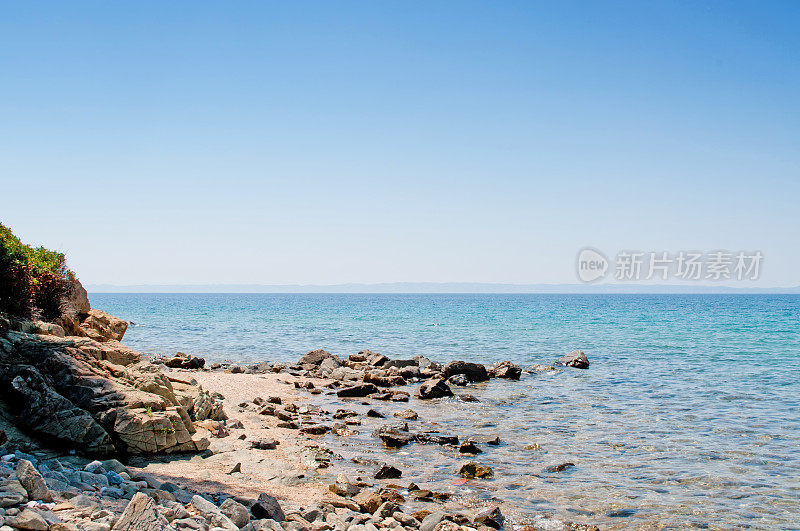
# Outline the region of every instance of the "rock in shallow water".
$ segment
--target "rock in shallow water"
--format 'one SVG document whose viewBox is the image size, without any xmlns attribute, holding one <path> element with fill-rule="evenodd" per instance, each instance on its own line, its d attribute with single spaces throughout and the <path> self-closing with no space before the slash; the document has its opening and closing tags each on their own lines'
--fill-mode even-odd
<svg viewBox="0 0 800 531">
<path fill-rule="evenodd" d="M 392 479 L 399 478 L 403 475 L 401 471 L 395 467 L 384 463 L 380 468 L 374 475 L 375 479 Z"/>
<path fill-rule="evenodd" d="M 558 359 L 555 364 L 560 366 L 564 366 L 581 369 L 589 369 L 589 361 L 586 355 L 581 350 L 576 350 Z"/>
<path fill-rule="evenodd" d="M 465 464 L 460 468 L 459 473 L 460 476 L 470 479 L 477 478 L 484 479 L 493 477 L 493 472 L 492 468 L 486 465 L 482 465 L 473 461 Z"/>
<path fill-rule="evenodd" d="M 416 394 L 421 399 L 430 399 L 453 396 L 453 392 L 443 379 L 436 379 L 423 383 L 418 389 Z"/>
</svg>

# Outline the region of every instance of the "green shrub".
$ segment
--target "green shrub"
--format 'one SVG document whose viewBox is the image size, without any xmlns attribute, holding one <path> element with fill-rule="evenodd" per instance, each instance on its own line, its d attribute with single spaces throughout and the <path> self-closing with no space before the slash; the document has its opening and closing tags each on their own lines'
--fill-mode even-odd
<svg viewBox="0 0 800 531">
<path fill-rule="evenodd" d="M 7 227 L 0 223 L 0 312 L 15 317 L 27 318 L 37 316 L 47 320 L 53 320 L 61 315 L 63 302 L 69 291 L 73 275 L 67 268 L 64 254 L 41 247 L 34 248 L 21 242 Z"/>
</svg>

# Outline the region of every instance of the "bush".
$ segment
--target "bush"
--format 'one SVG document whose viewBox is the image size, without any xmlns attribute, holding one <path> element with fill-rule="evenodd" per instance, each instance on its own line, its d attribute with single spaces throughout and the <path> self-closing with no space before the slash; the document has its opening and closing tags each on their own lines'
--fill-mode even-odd
<svg viewBox="0 0 800 531">
<path fill-rule="evenodd" d="M 12 317 L 28 318 L 37 316 L 47 320 L 53 320 L 61 315 L 63 303 L 70 290 L 72 274 L 67 268 L 64 254 L 41 247 L 34 248 L 23 243 L 4 225 L 0 224 L 0 313 L 5 313 Z"/>
</svg>

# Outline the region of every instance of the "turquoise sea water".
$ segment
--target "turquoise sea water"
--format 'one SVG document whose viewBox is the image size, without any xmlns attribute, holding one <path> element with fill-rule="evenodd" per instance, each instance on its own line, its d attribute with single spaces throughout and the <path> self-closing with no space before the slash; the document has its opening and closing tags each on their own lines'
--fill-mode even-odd
<svg viewBox="0 0 800 531">
<path fill-rule="evenodd" d="M 459 459 L 448 449 L 427 446 L 390 455 L 402 468 L 480 502 L 494 495 L 520 513 L 545 513 L 622 528 L 653 525 L 773 529 L 800 529 L 800 303 L 797 295 L 419 295 L 285 294 L 91 294 L 92 305 L 134 323 L 123 342 L 144 352 L 171 353 L 178 350 L 220 361 L 294 361 L 309 349 L 322 348 L 343 356 L 368 348 L 398 359 L 422 354 L 440 362 L 458 358 L 489 364 L 506 358 L 522 365 L 549 363 L 570 350 L 583 349 L 592 361 L 590 370 L 527 376 L 517 383 L 491 381 L 468 390 L 482 401 L 476 404 L 452 401 L 437 405 L 411 403 L 423 418 L 436 418 L 443 428 L 458 433 L 499 433 L 506 443 L 480 457 L 496 469 L 496 478 L 482 486 L 454 487 L 450 482 Z M 386 460 L 385 452 L 365 433 L 357 452 Z M 565 461 L 577 463 L 573 470 L 557 475 L 541 473 L 545 466 Z M 340 442 L 330 440 L 345 455 L 357 451 Z"/>
</svg>

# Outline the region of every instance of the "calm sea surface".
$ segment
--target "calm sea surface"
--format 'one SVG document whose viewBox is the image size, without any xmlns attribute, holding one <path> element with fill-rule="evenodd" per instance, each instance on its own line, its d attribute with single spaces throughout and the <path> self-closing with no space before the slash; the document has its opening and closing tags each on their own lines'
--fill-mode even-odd
<svg viewBox="0 0 800 531">
<path fill-rule="evenodd" d="M 552 362 L 561 354 L 580 348 L 590 357 L 591 369 L 525 376 L 518 382 L 491 382 L 468 389 L 480 402 L 445 401 L 437 405 L 411 402 L 422 418 L 435 419 L 443 430 L 458 434 L 499 434 L 505 443 L 478 457 L 495 469 L 495 479 L 478 485 L 453 486 L 454 470 L 462 460 L 448 448 L 414 445 L 388 455 L 366 430 L 347 443 L 331 437 L 329 443 L 345 457 L 365 456 L 398 464 L 408 477 L 417 477 L 478 503 L 497 497 L 515 514 L 551 514 L 610 527 L 682 527 L 800 529 L 800 295 L 488 295 L 218 294 L 91 294 L 92 305 L 136 324 L 126 334 L 124 343 L 144 352 L 171 353 L 179 350 L 215 361 L 294 361 L 310 349 L 323 348 L 343 357 L 368 347 L 396 359 L 421 354 L 438 361 L 461 359 L 489 363 L 509 359 L 521 365 Z M 543 468 L 566 461 L 575 462 L 574 469 L 550 475 Z"/>
</svg>

